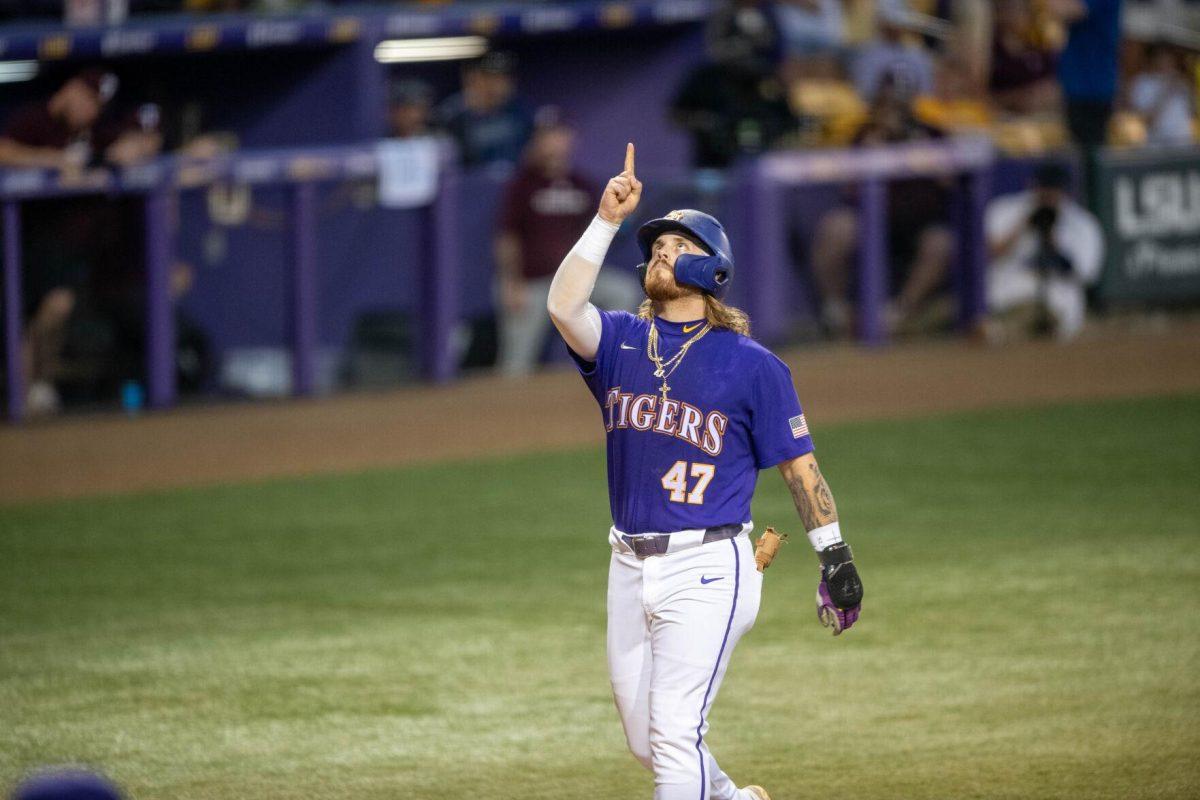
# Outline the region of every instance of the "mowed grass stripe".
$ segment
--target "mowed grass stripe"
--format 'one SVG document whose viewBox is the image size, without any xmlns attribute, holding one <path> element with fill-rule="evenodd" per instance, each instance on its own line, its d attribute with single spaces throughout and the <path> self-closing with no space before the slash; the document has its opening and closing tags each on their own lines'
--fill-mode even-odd
<svg viewBox="0 0 1200 800">
<path fill-rule="evenodd" d="M 650 777 L 626 753 L 608 691 L 603 657 L 607 510 L 602 452 L 588 451 L 14 508 L 0 511 L 0 789 L 37 763 L 86 762 L 108 769 L 136 798 L 468 798 L 619 798 L 651 795 Z M 792 531 L 796 539 L 770 570 L 758 626 L 740 645 L 712 716 L 711 747 L 736 780 L 766 784 L 777 799 L 834 795 L 868 798 L 1186 798 L 1200 794 L 1200 688 L 1200 398 L 1182 397 L 817 428 L 818 451 L 867 584 L 861 625 L 835 641 L 817 626 L 811 606 L 816 568 L 782 483 L 771 470 L 762 475 L 754 519 Z"/>
</svg>

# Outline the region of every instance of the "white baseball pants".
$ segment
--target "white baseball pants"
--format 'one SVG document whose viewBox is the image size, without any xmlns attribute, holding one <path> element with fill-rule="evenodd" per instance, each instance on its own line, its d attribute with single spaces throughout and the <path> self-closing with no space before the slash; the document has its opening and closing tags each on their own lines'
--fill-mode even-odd
<svg viewBox="0 0 1200 800">
<path fill-rule="evenodd" d="M 607 646 L 609 670 L 615 699 L 629 747 L 637 759 L 655 774 L 655 800 L 741 800 L 742 794 L 717 764 L 704 742 L 708 713 L 718 692 L 734 648 L 742 635 L 752 628 L 760 605 L 762 575 L 756 568 L 747 529 L 738 536 L 639 561 L 615 530 L 609 535 L 613 550 L 609 572 Z"/>
<path fill-rule="evenodd" d="M 989 311 L 996 313 L 1003 313 L 1019 306 L 1036 302 L 1039 297 L 1042 279 L 1034 270 L 1015 265 L 991 268 L 987 275 L 987 300 Z M 1071 339 L 1080 332 L 1086 322 L 1086 290 L 1078 281 L 1055 276 L 1049 279 L 1045 288 L 1045 304 L 1055 320 L 1057 337 L 1064 340 Z"/>
</svg>

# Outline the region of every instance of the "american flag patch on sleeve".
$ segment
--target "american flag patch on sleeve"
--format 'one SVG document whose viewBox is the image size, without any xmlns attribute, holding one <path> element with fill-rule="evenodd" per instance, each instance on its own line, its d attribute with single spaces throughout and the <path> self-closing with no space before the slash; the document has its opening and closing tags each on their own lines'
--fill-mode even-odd
<svg viewBox="0 0 1200 800">
<path fill-rule="evenodd" d="M 794 438 L 800 438 L 809 435 L 809 430 L 804 413 L 789 419 L 789 424 Z"/>
</svg>

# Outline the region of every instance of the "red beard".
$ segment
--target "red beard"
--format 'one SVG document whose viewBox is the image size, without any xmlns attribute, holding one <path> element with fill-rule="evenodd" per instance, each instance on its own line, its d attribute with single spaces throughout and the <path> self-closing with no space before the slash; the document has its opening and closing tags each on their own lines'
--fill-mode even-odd
<svg viewBox="0 0 1200 800">
<path fill-rule="evenodd" d="M 652 266 L 647 273 L 645 283 L 645 291 L 648 298 L 655 302 L 664 302 L 676 300 L 687 296 L 700 293 L 694 287 L 682 286 L 675 280 L 672 269 L 665 266 Z"/>
</svg>

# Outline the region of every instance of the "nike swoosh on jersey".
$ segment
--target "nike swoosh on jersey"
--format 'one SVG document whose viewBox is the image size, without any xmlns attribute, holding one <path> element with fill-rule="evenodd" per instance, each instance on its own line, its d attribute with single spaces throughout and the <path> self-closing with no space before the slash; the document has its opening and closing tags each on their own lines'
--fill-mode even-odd
<svg viewBox="0 0 1200 800">
<path fill-rule="evenodd" d="M 628 345 L 624 343 L 623 342 L 620 346 L 621 349 L 632 350 L 638 350 L 639 348 L 637 347 Z"/>
<path fill-rule="evenodd" d="M 702 576 L 700 580 L 701 584 L 707 584 L 724 579 L 724 576 L 719 577 L 707 578 Z"/>
<path fill-rule="evenodd" d="M 682 328 L 682 332 L 686 334 L 691 332 L 698 328 L 703 323 L 699 323 L 699 322 L 692 325 L 691 327 L 685 326 Z"/>
</svg>

